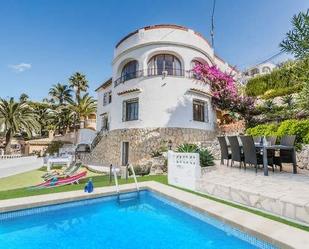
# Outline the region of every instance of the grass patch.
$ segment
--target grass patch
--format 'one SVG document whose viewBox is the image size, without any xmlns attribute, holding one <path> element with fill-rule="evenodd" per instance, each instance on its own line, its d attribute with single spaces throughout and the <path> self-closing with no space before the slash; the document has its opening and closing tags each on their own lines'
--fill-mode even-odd
<svg viewBox="0 0 309 249">
<path fill-rule="evenodd" d="M 34 189 L 30 190 L 30 189 L 26 187 L 8 190 L 4 191 L 0 191 L 0 200 L 16 198 L 32 196 L 46 194 L 64 192 L 70 191 L 81 190 L 84 188 L 84 184 L 87 182 L 90 177 L 81 180 L 79 184 L 61 186 L 53 188 L 45 189 Z M 114 186 L 114 182 L 109 183 L 109 176 L 105 176 L 99 175 L 91 177 L 93 181 L 95 187 Z M 155 181 L 160 182 L 167 185 L 167 176 L 145 176 L 143 177 L 139 177 L 138 180 L 139 182 L 146 181 Z M 134 182 L 132 178 L 129 178 L 127 182 L 125 179 L 119 179 L 119 184 L 132 183 Z M 42 175 L 42 171 L 40 175 Z M 32 185 L 27 185 L 30 186 Z"/>
<path fill-rule="evenodd" d="M 285 224 L 305 231 L 309 232 L 309 226 L 299 224 L 289 220 L 280 217 L 247 207 L 240 205 L 224 200 L 206 194 L 200 193 L 170 185 L 169 185 L 167 180 L 167 176 L 163 175 L 156 176 L 149 176 L 139 177 L 138 180 L 139 182 L 150 181 L 155 181 L 196 195 L 214 201 L 254 214 L 265 218 Z M 15 189 L 4 191 L 0 191 L 0 200 L 31 196 L 38 195 L 70 191 L 79 190 L 83 189 L 85 183 L 88 181 L 89 177 L 88 177 L 80 181 L 80 184 L 76 185 L 71 185 L 63 186 L 55 188 L 48 189 L 30 190 L 27 188 L 23 188 Z M 104 176 L 100 175 L 91 177 L 93 180 L 95 188 L 98 187 L 110 186 L 114 186 L 114 182 L 109 183 L 109 176 Z M 127 181 L 124 179 L 119 179 L 119 184 L 133 183 L 135 181 L 131 178 Z"/>
</svg>

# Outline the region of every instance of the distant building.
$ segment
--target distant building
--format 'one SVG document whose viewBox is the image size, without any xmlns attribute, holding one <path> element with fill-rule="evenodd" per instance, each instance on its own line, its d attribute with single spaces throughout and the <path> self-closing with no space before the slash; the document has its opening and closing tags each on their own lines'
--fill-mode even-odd
<svg viewBox="0 0 309 249">
<path fill-rule="evenodd" d="M 247 69 L 242 73 L 241 82 L 242 84 L 246 84 L 248 81 L 250 79 L 254 77 L 270 73 L 271 72 L 277 67 L 276 65 L 270 62 L 266 62 L 266 63 L 259 64 L 255 66 L 251 67 Z"/>
</svg>

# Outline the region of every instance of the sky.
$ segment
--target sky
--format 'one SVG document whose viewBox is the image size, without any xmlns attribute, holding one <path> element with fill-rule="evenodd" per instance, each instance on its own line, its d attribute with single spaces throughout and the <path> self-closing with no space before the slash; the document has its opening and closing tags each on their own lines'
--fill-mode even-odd
<svg viewBox="0 0 309 249">
<path fill-rule="evenodd" d="M 84 73 L 88 79 L 91 94 L 95 96 L 94 90 L 111 75 L 111 65 L 115 44 L 127 34 L 143 26 L 166 23 L 182 25 L 202 33 L 210 42 L 211 14 L 213 0 L 76 0 L 0 0 L 0 98 L 19 97 L 22 92 L 29 95 L 31 99 L 40 100 L 48 96 L 48 91 L 52 85 L 59 82 L 68 84 L 68 78 L 76 71 Z M 229 63 L 236 66 L 240 69 L 259 63 L 280 51 L 279 44 L 291 26 L 290 22 L 293 15 L 306 10 L 309 6 L 309 0 L 217 0 L 215 12 L 215 50 L 218 55 Z"/>
</svg>

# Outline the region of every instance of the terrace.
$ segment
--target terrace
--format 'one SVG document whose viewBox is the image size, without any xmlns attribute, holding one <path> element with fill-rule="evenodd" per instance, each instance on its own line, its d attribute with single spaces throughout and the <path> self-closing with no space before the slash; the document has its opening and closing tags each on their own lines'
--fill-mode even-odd
<svg viewBox="0 0 309 249">
<path fill-rule="evenodd" d="M 290 166 L 284 166 L 282 171 L 276 170 L 274 173 L 270 171 L 268 177 L 265 177 L 261 169 L 256 173 L 253 167 L 249 167 L 245 170 L 241 169 L 237 166 L 233 167 L 228 167 L 217 162 L 214 168 L 204 173 L 198 183 L 197 190 L 201 192 L 243 205 L 271 213 L 288 219 L 292 219 L 302 223 L 309 224 L 309 176 L 301 173 L 297 174 L 293 174 Z"/>
</svg>

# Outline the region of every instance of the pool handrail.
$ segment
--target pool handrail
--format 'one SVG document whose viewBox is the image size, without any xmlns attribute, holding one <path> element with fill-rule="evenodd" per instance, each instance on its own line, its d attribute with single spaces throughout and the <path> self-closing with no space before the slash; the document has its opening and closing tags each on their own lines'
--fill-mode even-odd
<svg viewBox="0 0 309 249">
<path fill-rule="evenodd" d="M 136 176 L 135 171 L 133 165 L 129 164 L 128 163 L 128 167 L 130 167 L 132 171 L 133 177 L 135 184 L 137 192 L 139 192 L 139 188 Z"/>
</svg>

